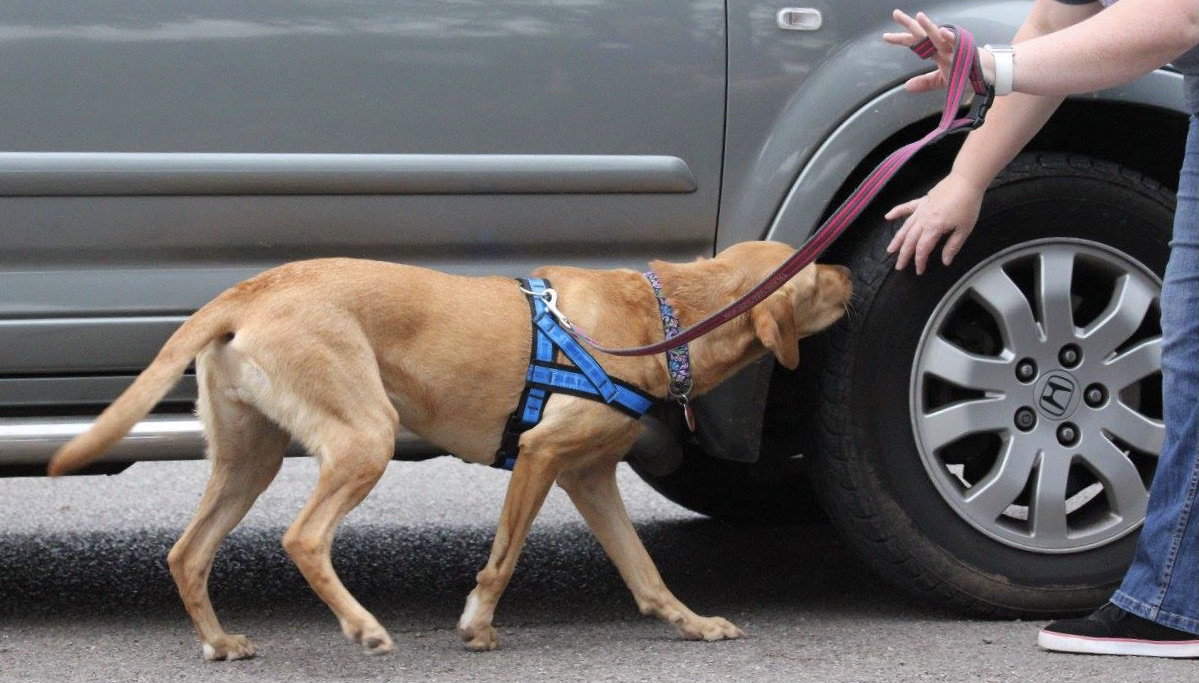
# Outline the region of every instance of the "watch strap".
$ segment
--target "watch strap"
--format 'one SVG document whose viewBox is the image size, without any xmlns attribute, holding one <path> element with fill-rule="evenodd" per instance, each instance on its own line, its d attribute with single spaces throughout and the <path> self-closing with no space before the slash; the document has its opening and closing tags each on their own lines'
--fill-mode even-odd
<svg viewBox="0 0 1199 683">
<path fill-rule="evenodd" d="M 993 86 L 996 96 L 1013 93 L 1014 67 L 1014 49 L 1012 45 L 1000 44 L 987 44 L 982 48 L 991 53 L 994 63 L 995 74 Z"/>
</svg>

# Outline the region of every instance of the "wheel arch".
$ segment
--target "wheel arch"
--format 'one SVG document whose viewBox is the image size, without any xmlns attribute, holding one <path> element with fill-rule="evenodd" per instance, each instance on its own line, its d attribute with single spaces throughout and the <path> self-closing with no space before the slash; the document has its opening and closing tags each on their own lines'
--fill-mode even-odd
<svg viewBox="0 0 1199 683">
<path fill-rule="evenodd" d="M 1024 150 L 1075 153 L 1118 163 L 1176 189 L 1188 119 L 1181 98 L 1180 74 L 1159 70 L 1127 86 L 1067 99 Z M 940 105 L 923 97 L 914 97 L 899 85 L 882 94 L 844 120 L 800 170 L 767 231 L 766 238 L 795 244 L 803 242 L 882 160 L 896 148 L 918 138 L 936 125 Z M 874 201 L 871 210 L 877 210 L 889 200 L 910 199 L 913 193 L 946 174 L 965 136 L 954 136 L 921 151 L 894 177 Z M 852 226 L 840 242 L 856 240 Z M 896 127 L 896 120 L 909 122 Z"/>
</svg>

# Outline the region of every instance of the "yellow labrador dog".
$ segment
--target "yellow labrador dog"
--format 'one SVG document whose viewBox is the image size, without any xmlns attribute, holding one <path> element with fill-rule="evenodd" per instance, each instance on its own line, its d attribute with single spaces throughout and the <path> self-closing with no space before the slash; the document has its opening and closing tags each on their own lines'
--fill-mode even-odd
<svg viewBox="0 0 1199 683">
<path fill-rule="evenodd" d="M 514 280 L 502 277 L 461 277 L 409 266 L 354 259 L 322 259 L 285 264 L 228 289 L 196 312 L 169 339 L 151 364 L 87 431 L 62 448 L 49 465 L 50 475 L 62 475 L 98 459 L 156 405 L 195 359 L 199 390 L 197 412 L 204 425 L 213 470 L 197 513 L 168 556 L 170 570 L 210 661 L 253 657 L 256 648 L 245 636 L 228 634 L 217 620 L 206 587 L 216 549 L 278 472 L 290 437 L 295 439 L 320 461 L 316 489 L 283 538 L 284 547 L 312 588 L 336 615 L 346 636 L 373 654 L 392 650 L 389 632 L 343 587 L 330 562 L 336 525 L 370 492 L 391 459 L 399 425 L 467 461 L 490 464 L 525 385 L 531 344 L 530 302 Z M 470 650 L 492 650 L 499 645 L 492 618 L 534 518 L 554 482 L 566 491 L 626 581 L 641 612 L 665 620 L 688 639 L 718 640 L 740 637 L 741 631 L 723 618 L 698 616 L 669 592 L 630 523 L 617 489 L 614 469 L 638 436 L 639 421 L 601 402 L 557 392 L 546 402 L 542 422 L 523 434 L 490 556 L 457 626 Z M 694 394 L 702 394 L 768 351 L 790 369 L 798 364 L 798 340 L 830 325 L 844 314 L 852 290 L 847 270 L 813 263 L 747 313 L 690 344 Z M 551 280 L 563 313 L 609 348 L 643 345 L 664 339 L 656 295 L 640 272 L 546 266 L 534 274 Z M 781 243 L 751 242 L 732 246 L 715 257 L 685 264 L 653 263 L 664 294 L 685 328 L 725 305 L 772 273 L 794 250 Z M 596 353 L 595 358 L 608 374 L 656 397 L 666 397 L 669 379 L 665 356 L 618 357 Z"/>
</svg>

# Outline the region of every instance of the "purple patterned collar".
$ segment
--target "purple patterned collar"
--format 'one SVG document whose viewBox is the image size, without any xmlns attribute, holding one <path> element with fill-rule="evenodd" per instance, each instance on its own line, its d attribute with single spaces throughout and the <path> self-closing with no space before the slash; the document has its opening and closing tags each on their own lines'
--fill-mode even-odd
<svg viewBox="0 0 1199 683">
<path fill-rule="evenodd" d="M 667 351 L 667 364 L 670 377 L 669 396 L 686 406 L 693 386 L 688 345 L 683 344 Z M 650 284 L 657 299 L 662 320 L 666 340 L 679 334 L 681 330 L 679 320 L 663 295 L 660 282 L 656 273 L 651 270 L 644 273 L 644 276 Z"/>
</svg>

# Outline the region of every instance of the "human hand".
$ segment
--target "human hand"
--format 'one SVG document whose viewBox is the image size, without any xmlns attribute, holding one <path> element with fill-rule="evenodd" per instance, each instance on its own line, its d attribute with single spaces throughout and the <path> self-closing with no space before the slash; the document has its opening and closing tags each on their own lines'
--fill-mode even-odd
<svg viewBox="0 0 1199 683">
<path fill-rule="evenodd" d="M 917 12 L 915 19 L 897 8 L 893 13 L 893 19 L 907 30 L 906 31 L 884 33 L 883 39 L 888 43 L 910 48 L 918 44 L 928 37 L 937 50 L 933 57 L 938 70 L 909 79 L 904 86 L 909 92 L 918 93 L 944 89 L 950 81 L 953 53 L 956 42 L 956 35 L 951 29 L 939 27 L 924 12 Z"/>
<path fill-rule="evenodd" d="M 888 254 L 898 252 L 895 269 L 903 270 L 911 259 L 918 275 L 924 273 L 930 255 L 943 236 L 947 236 L 942 252 L 942 263 L 946 266 L 951 264 L 976 224 L 985 190 L 963 178 L 951 174 L 943 179 L 924 196 L 896 206 L 885 214 L 886 220 L 906 219 L 887 247 Z"/>
</svg>

